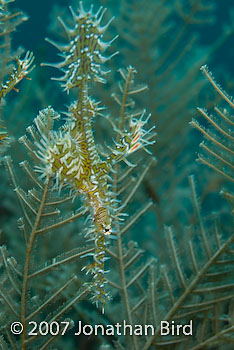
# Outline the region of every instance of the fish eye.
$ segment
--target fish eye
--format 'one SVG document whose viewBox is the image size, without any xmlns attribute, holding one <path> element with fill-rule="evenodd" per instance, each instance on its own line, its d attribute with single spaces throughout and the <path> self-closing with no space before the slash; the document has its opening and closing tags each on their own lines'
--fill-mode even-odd
<svg viewBox="0 0 234 350">
<path fill-rule="evenodd" d="M 112 234 L 111 233 L 110 229 L 106 228 L 104 230 L 104 234 L 108 235 Z"/>
</svg>

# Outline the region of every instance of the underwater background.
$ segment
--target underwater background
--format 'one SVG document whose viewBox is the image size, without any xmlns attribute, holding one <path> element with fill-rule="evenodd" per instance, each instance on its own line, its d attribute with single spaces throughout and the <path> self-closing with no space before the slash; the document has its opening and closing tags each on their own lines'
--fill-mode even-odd
<svg viewBox="0 0 234 350">
<path fill-rule="evenodd" d="M 177 0 L 97 0 L 93 1 L 59 0 L 35 2 L 23 0 L 0 0 L 0 160 L 0 344 L 2 349 L 95 349 L 106 350 L 197 349 L 232 350 L 234 341 L 234 297 L 233 167 L 233 147 L 234 7 L 233 1 Z M 193 335 L 160 335 L 161 320 L 185 326 L 192 320 Z M 133 326 L 155 325 L 155 333 L 125 335 L 110 331 L 118 323 Z M 103 334 L 75 335 L 79 321 L 84 325 L 102 325 Z M 15 333 L 11 325 L 20 321 Z M 68 327 L 62 336 L 65 323 Z"/>
</svg>

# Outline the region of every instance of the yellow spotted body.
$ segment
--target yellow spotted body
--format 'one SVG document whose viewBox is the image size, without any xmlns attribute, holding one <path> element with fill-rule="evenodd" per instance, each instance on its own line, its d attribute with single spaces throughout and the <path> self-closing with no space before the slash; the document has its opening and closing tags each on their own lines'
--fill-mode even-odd
<svg viewBox="0 0 234 350">
<path fill-rule="evenodd" d="M 60 18 L 60 20 L 70 40 L 67 44 L 62 45 L 49 41 L 62 52 L 63 62 L 54 64 L 45 64 L 61 69 L 65 75 L 58 79 L 67 92 L 72 88 L 78 88 L 79 94 L 79 99 L 70 106 L 67 121 L 62 129 L 57 132 L 53 132 L 48 136 L 43 135 L 38 154 L 44 164 L 41 170 L 46 179 L 49 175 L 55 177 L 55 189 L 68 184 L 76 192 L 82 194 L 93 218 L 92 225 L 85 236 L 94 241 L 95 249 L 93 253 L 88 253 L 93 257 L 93 262 L 84 268 L 94 276 L 91 285 L 93 293 L 93 300 L 96 304 L 100 303 L 104 306 L 109 297 L 109 293 L 105 289 L 106 280 L 104 267 L 107 238 L 111 233 L 111 222 L 114 215 L 114 199 L 107 180 L 107 175 L 113 167 L 114 163 L 123 160 L 129 154 L 143 146 L 143 142 L 148 142 L 142 138 L 148 133 L 142 129 L 148 118 L 143 121 L 144 112 L 138 121 L 132 120 L 128 131 L 124 132 L 115 144 L 111 154 L 105 160 L 101 159 L 96 147 L 92 129 L 92 122 L 99 110 L 98 105 L 88 95 L 88 84 L 92 81 L 105 82 L 102 77 L 104 73 L 101 69 L 101 64 L 110 58 L 102 56 L 103 51 L 111 44 L 102 41 L 102 36 L 110 21 L 104 26 L 99 25 L 105 11 L 101 8 L 96 14 L 92 14 L 92 8 L 87 13 L 84 9 L 81 2 L 78 15 L 71 9 L 74 24 L 73 28 L 68 28 Z M 48 113 L 48 109 L 37 118 L 42 118 Z M 35 122 L 40 124 L 39 119 Z"/>
<path fill-rule="evenodd" d="M 94 114 L 94 110 L 89 111 L 91 103 L 88 97 L 85 89 L 81 93 L 80 99 L 77 103 L 73 103 L 69 110 L 69 120 L 64 127 L 65 135 L 62 133 L 58 135 L 53 146 L 48 149 L 47 162 L 49 165 L 49 173 L 58 175 L 58 182 L 60 185 L 64 183 L 70 183 L 75 190 L 85 196 L 86 202 L 93 211 L 94 219 L 96 223 L 96 213 L 100 213 L 99 208 L 105 210 L 106 216 L 102 215 L 102 223 L 99 216 L 98 222 L 99 229 L 103 234 L 110 222 L 110 218 L 107 209 L 110 205 L 106 175 L 110 168 L 107 163 L 101 160 L 96 149 L 91 124 Z"/>
</svg>

